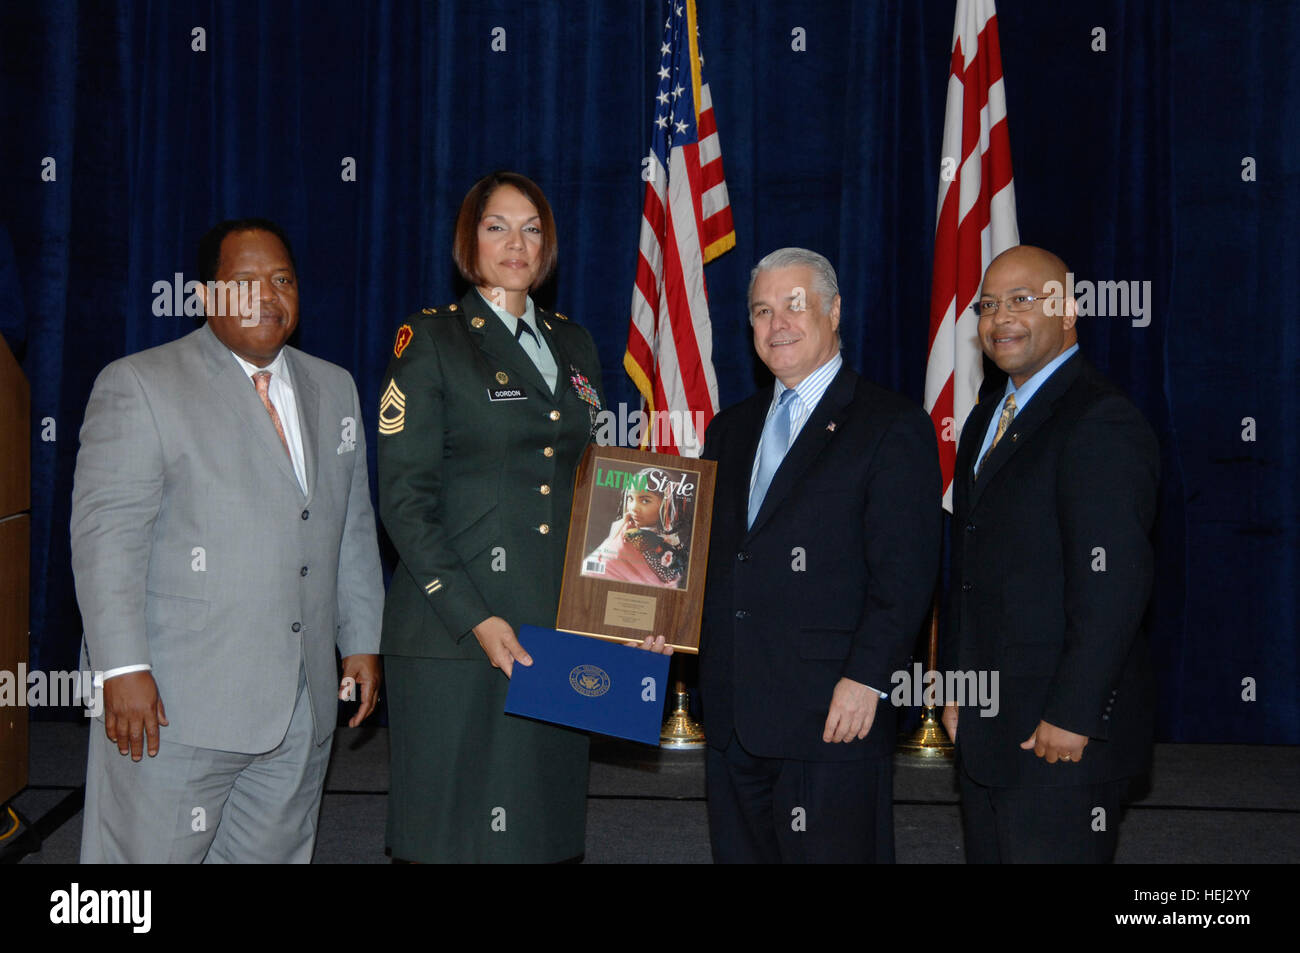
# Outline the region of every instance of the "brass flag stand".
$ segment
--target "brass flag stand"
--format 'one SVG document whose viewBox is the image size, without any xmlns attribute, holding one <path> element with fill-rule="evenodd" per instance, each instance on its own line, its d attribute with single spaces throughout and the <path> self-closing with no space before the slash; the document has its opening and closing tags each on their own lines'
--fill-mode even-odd
<svg viewBox="0 0 1300 953">
<path fill-rule="evenodd" d="M 923 708 L 922 722 L 919 728 L 897 746 L 896 753 L 904 758 L 907 763 L 924 764 L 945 764 L 950 762 L 954 753 L 953 746 L 941 722 L 938 708 L 934 705 L 928 705 Z M 927 671 L 938 670 L 938 596 L 936 591 L 932 604 L 927 660 Z"/>
<path fill-rule="evenodd" d="M 684 680 L 679 678 L 675 680 L 673 710 L 664 721 L 661 731 L 660 748 L 674 750 L 696 750 L 705 747 L 706 737 L 702 726 L 689 716 L 689 693 Z M 681 665 L 674 659 L 675 664 Z"/>
</svg>

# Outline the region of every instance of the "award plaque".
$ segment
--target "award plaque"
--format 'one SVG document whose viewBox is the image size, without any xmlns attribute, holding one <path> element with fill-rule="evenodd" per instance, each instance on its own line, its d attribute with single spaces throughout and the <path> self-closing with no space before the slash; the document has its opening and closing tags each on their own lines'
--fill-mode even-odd
<svg viewBox="0 0 1300 953">
<path fill-rule="evenodd" d="M 624 448 L 589 445 L 577 472 L 556 629 L 619 642 L 640 642 L 648 636 L 663 635 L 676 651 L 698 653 L 716 466 L 715 462 Z"/>
</svg>

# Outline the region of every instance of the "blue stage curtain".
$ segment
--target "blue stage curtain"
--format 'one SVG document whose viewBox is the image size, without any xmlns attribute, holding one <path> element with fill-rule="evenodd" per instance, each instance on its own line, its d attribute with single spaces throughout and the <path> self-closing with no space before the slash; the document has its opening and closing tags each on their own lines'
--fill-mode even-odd
<svg viewBox="0 0 1300 953">
<path fill-rule="evenodd" d="M 93 378 L 110 359 L 187 334 L 194 319 L 153 315 L 154 282 L 193 277 L 196 238 L 219 218 L 257 214 L 280 220 L 294 241 L 303 291 L 298 346 L 351 369 L 367 407 L 374 409 L 394 330 L 405 314 L 458 296 L 449 250 L 454 213 L 468 185 L 494 167 L 525 171 L 543 186 L 557 211 L 560 271 L 539 297 L 593 330 L 612 402 L 637 403 L 622 366 L 641 208 L 640 158 L 647 152 L 663 0 L 465 0 L 459 3 L 18 1 L 0 10 L 0 175 L 0 291 L 7 291 L 0 325 L 33 385 L 33 667 L 72 668 L 81 631 L 70 575 L 67 526 L 77 432 Z M 1149 619 L 1161 677 L 1161 738 L 1184 741 L 1300 742 L 1297 633 L 1297 322 L 1288 312 L 1300 262 L 1294 223 L 1300 215 L 1300 67 L 1288 43 L 1300 30 L 1300 9 L 1287 1 L 998 2 L 1021 240 L 1060 252 L 1081 280 L 1152 282 L 1147 327 L 1116 316 L 1085 320 L 1080 339 L 1087 355 L 1133 396 L 1161 437 L 1164 476 L 1157 539 L 1159 573 Z M 953 0 L 764 2 L 699 0 L 701 33 L 737 231 L 737 248 L 708 267 L 716 366 L 723 405 L 744 398 L 767 377 L 751 348 L 743 301 L 750 267 L 766 251 L 799 244 L 825 252 L 840 270 L 846 359 L 867 376 L 921 400 L 927 349 L 929 286 Z M 1243 678 L 1256 681 L 1257 701 L 1243 701 Z M 46 417 L 55 421 L 56 440 L 41 439 Z M 356 181 L 343 180 L 346 159 L 355 159 Z"/>
</svg>

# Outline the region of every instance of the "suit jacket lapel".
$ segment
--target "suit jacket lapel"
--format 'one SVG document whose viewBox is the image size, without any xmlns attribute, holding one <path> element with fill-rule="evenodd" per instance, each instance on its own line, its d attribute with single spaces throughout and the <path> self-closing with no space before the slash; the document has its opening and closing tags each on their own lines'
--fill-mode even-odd
<svg viewBox="0 0 1300 953">
<path fill-rule="evenodd" d="M 207 359 L 211 374 L 210 383 L 225 403 L 238 417 L 248 440 L 256 449 L 247 451 L 263 453 L 269 456 L 273 464 L 297 487 L 298 483 L 291 461 L 258 395 L 256 387 L 232 354 L 214 335 L 206 323 L 199 331 L 199 344 Z M 244 452 L 244 447 L 232 448 L 232 452 Z"/>
<path fill-rule="evenodd" d="M 751 534 L 761 527 L 795 486 L 818 455 L 834 436 L 833 423 L 837 426 L 843 421 L 844 411 L 852 399 L 856 386 L 853 374 L 845 363 L 839 370 L 782 461 L 773 477 L 750 532 Z M 759 435 L 766 420 L 766 407 L 762 420 L 759 424 Z M 756 435 L 754 447 L 756 452 L 758 440 Z M 753 456 L 751 452 L 750 459 L 752 467 Z"/>
<path fill-rule="evenodd" d="M 748 487 L 760 438 L 772 397 L 772 386 L 752 396 L 744 406 L 745 417 L 737 423 L 737 432 L 744 435 L 744 441 L 736 443 L 726 454 L 729 472 L 734 467 L 735 477 L 747 491 L 742 493 L 727 493 L 715 492 L 715 513 L 721 501 L 726 500 L 731 509 L 731 516 L 740 528 L 742 537 L 747 535 L 748 503 Z"/>
<path fill-rule="evenodd" d="M 551 392 L 536 366 L 517 340 L 512 337 L 499 317 L 483 300 L 476 289 L 471 288 L 461 302 L 469 329 L 480 350 L 488 359 L 493 373 L 506 372 L 508 377 L 525 380 L 539 396 L 551 397 Z M 476 317 L 484 319 L 481 327 L 473 327 L 473 321 Z"/>
<path fill-rule="evenodd" d="M 1012 458 L 1018 450 L 1051 416 L 1057 404 L 1077 378 L 1082 365 L 1081 356 L 1077 353 L 1052 374 L 1033 396 L 1027 408 L 1022 412 L 1017 412 L 1001 441 L 991 450 L 985 463 L 974 482 L 971 499 L 971 509 L 976 506 L 982 493 L 1000 469 Z M 975 444 L 977 453 L 983 436 L 980 431 L 980 440 Z M 995 405 L 1000 409 L 1003 403 L 999 400 Z M 988 417 L 983 425 L 987 427 Z"/>
<path fill-rule="evenodd" d="M 957 482 L 961 481 L 962 485 L 960 489 L 968 496 L 972 496 L 975 483 L 974 471 L 975 455 L 979 453 L 983 438 L 987 430 L 990 417 L 1001 407 L 1001 401 L 989 395 L 985 395 L 970 412 L 962 430 L 962 438 L 954 465 L 954 503 L 958 490 Z"/>
<path fill-rule="evenodd" d="M 319 386 L 305 368 L 303 362 L 297 359 L 295 351 L 285 348 L 286 360 L 290 365 L 290 371 L 299 418 L 299 428 L 303 446 L 305 479 L 307 484 L 306 499 L 309 503 L 317 483 L 318 450 L 321 436 L 318 430 L 320 399 Z"/>
</svg>

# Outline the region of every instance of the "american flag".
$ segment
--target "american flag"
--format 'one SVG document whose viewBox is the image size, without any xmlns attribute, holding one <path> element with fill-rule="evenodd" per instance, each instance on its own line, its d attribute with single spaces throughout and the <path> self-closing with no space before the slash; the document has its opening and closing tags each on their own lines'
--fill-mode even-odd
<svg viewBox="0 0 1300 953">
<path fill-rule="evenodd" d="M 735 236 L 709 87 L 703 78 L 703 58 L 700 54 L 695 0 L 672 0 L 661 47 L 650 154 L 643 161 L 643 178 L 646 182 L 637 269 L 624 367 L 641 392 L 647 412 L 669 411 L 671 427 L 647 427 L 642 445 L 660 452 L 699 456 L 704 429 L 718 410 L 717 385 L 711 358 L 712 341 L 703 265 L 735 246 Z"/>
<path fill-rule="evenodd" d="M 997 254 L 1019 243 L 1006 109 L 994 0 L 957 0 L 940 171 L 925 402 L 935 425 L 944 480 L 944 507 L 951 511 L 951 491 L 957 442 L 962 425 L 975 404 L 982 379 L 982 354 L 977 335 L 977 320 L 969 308 L 977 299 L 984 271 Z"/>
</svg>

